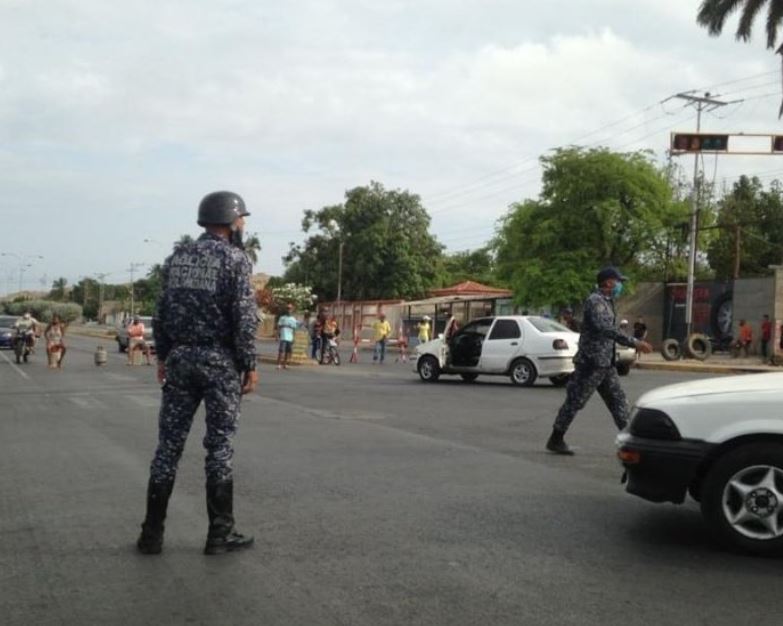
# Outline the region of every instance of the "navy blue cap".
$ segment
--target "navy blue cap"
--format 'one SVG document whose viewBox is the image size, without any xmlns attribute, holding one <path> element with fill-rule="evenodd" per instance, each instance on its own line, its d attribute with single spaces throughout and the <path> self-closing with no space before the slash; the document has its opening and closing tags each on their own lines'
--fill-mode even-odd
<svg viewBox="0 0 783 626">
<path fill-rule="evenodd" d="M 599 286 L 608 279 L 613 278 L 621 282 L 627 280 L 627 277 L 622 274 L 616 267 L 612 266 L 607 266 L 602 269 L 598 272 L 596 281 Z"/>
</svg>

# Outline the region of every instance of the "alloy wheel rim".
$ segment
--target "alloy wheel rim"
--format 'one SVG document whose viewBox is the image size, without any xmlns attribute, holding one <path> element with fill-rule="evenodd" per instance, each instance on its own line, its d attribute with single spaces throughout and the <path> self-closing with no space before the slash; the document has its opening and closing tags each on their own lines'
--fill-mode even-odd
<svg viewBox="0 0 783 626">
<path fill-rule="evenodd" d="M 522 383 L 526 382 L 530 376 L 529 368 L 525 363 L 520 363 L 515 367 L 514 372 L 514 377 L 517 382 Z"/>
<path fill-rule="evenodd" d="M 755 540 L 771 540 L 783 536 L 783 469 L 770 465 L 756 465 L 740 469 L 725 485 L 722 496 L 722 509 L 726 520 L 737 533 Z"/>
</svg>

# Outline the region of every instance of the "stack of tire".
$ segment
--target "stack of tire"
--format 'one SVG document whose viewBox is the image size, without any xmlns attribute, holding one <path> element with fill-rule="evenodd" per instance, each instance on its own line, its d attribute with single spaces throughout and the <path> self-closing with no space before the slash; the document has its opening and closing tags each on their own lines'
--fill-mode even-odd
<svg viewBox="0 0 783 626">
<path fill-rule="evenodd" d="M 707 359 L 711 354 L 712 350 L 712 345 L 710 339 L 706 335 L 699 333 L 692 333 L 686 340 L 682 346 L 676 339 L 671 338 L 664 341 L 661 348 L 661 354 L 666 361 L 674 361 L 678 360 L 684 356 L 688 358 L 703 361 Z"/>
</svg>

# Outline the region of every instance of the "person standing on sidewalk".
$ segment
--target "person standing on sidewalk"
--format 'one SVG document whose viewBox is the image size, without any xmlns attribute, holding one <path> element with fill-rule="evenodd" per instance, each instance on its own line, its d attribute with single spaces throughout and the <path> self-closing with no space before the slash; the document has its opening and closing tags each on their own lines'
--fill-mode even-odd
<svg viewBox="0 0 783 626">
<path fill-rule="evenodd" d="M 293 303 L 288 303 L 286 307 L 286 312 L 278 318 L 277 327 L 279 345 L 277 363 L 277 369 L 287 369 L 293 351 L 294 335 L 295 331 L 300 324 L 293 315 L 294 311 L 294 307 Z"/>
<path fill-rule="evenodd" d="M 244 217 L 249 214 L 241 197 L 235 193 L 224 191 L 209 194 L 200 202 L 197 223 L 206 230 L 195 242 L 178 246 L 163 266 L 161 292 L 158 298 L 153 328 L 158 360 L 158 380 L 162 386 L 158 444 L 151 466 L 147 492 L 147 509 L 137 547 L 142 554 L 159 554 L 162 549 L 166 513 L 178 466 L 196 410 L 203 400 L 206 411 L 206 434 L 202 442 L 206 450 L 206 499 L 209 527 L 204 553 L 211 555 L 247 548 L 253 543 L 253 538 L 239 533 L 234 528 L 233 503 L 233 438 L 237 430 L 241 394 L 252 393 L 257 383 L 255 338 L 258 322 L 254 293 L 250 281 L 251 265 L 240 245 Z"/>
<path fill-rule="evenodd" d="M 374 340 L 375 344 L 373 358 L 373 362 L 384 363 L 387 339 L 391 333 L 391 328 L 390 324 L 386 319 L 385 313 L 380 312 L 377 320 L 373 323 Z"/>
<path fill-rule="evenodd" d="M 431 327 L 430 322 L 431 318 L 427 315 L 424 315 L 421 321 L 418 323 L 417 328 L 418 333 L 417 335 L 418 343 L 421 344 L 429 342 L 430 340 Z"/>
<path fill-rule="evenodd" d="M 557 454 L 572 456 L 573 452 L 563 439 L 577 412 L 583 408 L 596 389 L 611 413 L 617 427 L 621 430 L 626 426 L 628 418 L 628 405 L 615 368 L 615 343 L 636 348 L 641 352 L 650 353 L 653 347 L 644 340 L 637 340 L 617 330 L 614 301 L 622 292 L 625 278 L 616 267 L 606 267 L 597 274 L 597 289 L 585 300 L 583 308 L 584 312 L 578 350 L 574 359 L 575 370 L 568 383 L 565 400 L 554 422 L 552 433 L 546 444 L 546 449 Z"/>
<path fill-rule="evenodd" d="M 769 346 L 772 334 L 772 326 L 768 314 L 765 314 L 761 323 L 761 349 L 763 360 L 766 361 L 770 359 Z"/>
</svg>

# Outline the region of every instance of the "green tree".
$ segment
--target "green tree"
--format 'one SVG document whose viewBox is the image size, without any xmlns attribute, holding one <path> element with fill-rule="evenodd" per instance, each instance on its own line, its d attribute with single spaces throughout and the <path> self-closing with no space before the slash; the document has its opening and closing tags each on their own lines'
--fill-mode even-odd
<svg viewBox="0 0 783 626">
<path fill-rule="evenodd" d="M 195 241 L 194 237 L 188 234 L 183 234 L 174 244 L 174 248 L 175 250 L 180 247 L 184 245 L 188 245 L 194 243 Z"/>
<path fill-rule="evenodd" d="M 758 178 L 743 176 L 733 185 L 733 189 L 718 202 L 718 229 L 707 250 L 710 264 L 718 278 L 733 278 L 735 269 L 737 245 L 739 236 L 739 267 L 743 276 L 762 276 L 770 273 L 769 264 L 780 264 L 783 256 L 783 189 L 776 181 L 766 191 Z"/>
<path fill-rule="evenodd" d="M 83 307 L 83 314 L 85 318 L 93 319 L 97 317 L 98 307 L 99 283 L 94 279 L 86 277 L 80 280 L 78 283 L 74 284 L 70 292 L 70 301 L 78 304 Z"/>
<path fill-rule="evenodd" d="M 451 254 L 447 254 L 442 257 L 439 280 L 441 286 L 450 286 L 465 281 L 474 281 L 487 284 L 496 283 L 495 272 L 495 262 L 494 255 L 490 246 L 486 246 L 475 250 L 462 251 Z"/>
<path fill-rule="evenodd" d="M 735 35 L 736 39 L 747 42 L 751 39 L 753 24 L 764 5 L 767 4 L 767 13 L 765 22 L 767 39 L 766 44 L 769 49 L 774 48 L 778 35 L 778 30 L 783 20 L 783 0 L 703 0 L 698 10 L 697 19 L 698 24 L 707 28 L 710 35 L 717 36 L 722 33 L 726 20 L 729 16 L 741 9 L 740 17 Z M 780 53 L 783 49 L 779 48 L 776 52 Z"/>
<path fill-rule="evenodd" d="M 257 233 L 249 234 L 244 243 L 246 253 L 252 265 L 256 264 L 262 248 L 259 237 Z"/>
<path fill-rule="evenodd" d="M 429 232 L 430 218 L 417 195 L 401 190 L 387 190 L 379 183 L 374 183 L 346 191 L 344 204 L 325 207 L 318 211 L 306 210 L 302 225 L 304 233 L 312 233 L 302 245 L 291 244 L 290 252 L 283 258 L 287 268 L 283 279 L 288 282 L 312 285 L 320 300 L 334 300 L 337 294 L 338 272 L 341 242 L 343 250 L 342 298 L 352 300 L 420 297 L 435 283 L 442 247 Z"/>
<path fill-rule="evenodd" d="M 53 281 L 51 290 L 49 296 L 52 299 L 61 302 L 66 300 L 67 278 L 61 277 Z"/>
<path fill-rule="evenodd" d="M 559 149 L 552 156 L 542 157 L 543 183 L 540 198 L 514 204 L 501 222 L 494 244 L 498 278 L 513 288 L 516 302 L 523 306 L 567 305 L 580 300 L 593 285 L 596 272 L 603 265 L 614 264 L 628 271 L 645 266 L 659 251 L 660 243 L 673 226 L 687 220 L 687 209 L 673 198 L 671 186 L 646 153 L 619 154 L 605 149 L 574 148 Z"/>
</svg>

